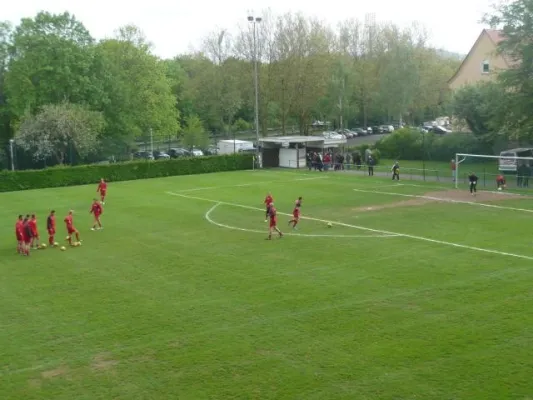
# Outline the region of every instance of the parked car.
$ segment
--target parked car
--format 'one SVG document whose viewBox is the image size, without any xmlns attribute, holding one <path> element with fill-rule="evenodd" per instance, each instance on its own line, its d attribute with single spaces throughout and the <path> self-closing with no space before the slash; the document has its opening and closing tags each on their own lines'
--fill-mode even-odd
<svg viewBox="0 0 533 400">
<path fill-rule="evenodd" d="M 216 147 L 214 146 L 209 146 L 205 151 L 204 149 L 204 154 L 207 155 L 216 155 L 218 151 Z"/>
<path fill-rule="evenodd" d="M 152 153 L 148 151 L 139 151 L 133 154 L 133 158 L 137 159 L 154 160 L 154 157 Z"/>
<path fill-rule="evenodd" d="M 204 156 L 204 152 L 202 150 L 198 149 L 192 149 L 190 153 L 191 153 L 191 155 L 195 157 Z"/>
<path fill-rule="evenodd" d="M 451 130 L 448 129 L 441 126 L 433 126 L 429 131 L 434 133 L 437 134 L 444 134 L 451 133 Z"/>
<path fill-rule="evenodd" d="M 170 155 L 162 151 L 154 151 L 153 155 L 156 160 L 163 159 L 169 159 L 171 158 Z"/>
<path fill-rule="evenodd" d="M 394 130 L 394 126 L 390 125 L 383 125 L 379 127 L 382 129 L 382 133 L 392 133 Z"/>
<path fill-rule="evenodd" d="M 171 148 L 168 153 L 171 158 L 190 157 L 191 155 L 189 151 L 185 149 L 181 148 Z"/>
<path fill-rule="evenodd" d="M 354 131 L 357 135 L 358 136 L 366 136 L 368 133 L 365 129 L 361 128 L 355 128 Z"/>
<path fill-rule="evenodd" d="M 384 133 L 383 128 L 380 126 L 375 126 L 371 128 L 373 133 L 374 134 L 380 134 Z"/>
</svg>

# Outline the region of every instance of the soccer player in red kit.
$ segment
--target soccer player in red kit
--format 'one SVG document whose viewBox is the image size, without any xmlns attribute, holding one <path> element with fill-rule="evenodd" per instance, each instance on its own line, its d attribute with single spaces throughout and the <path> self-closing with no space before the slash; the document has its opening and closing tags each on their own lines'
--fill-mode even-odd
<svg viewBox="0 0 533 400">
<path fill-rule="evenodd" d="M 78 230 L 74 227 L 73 222 L 73 213 L 74 213 L 71 209 L 68 214 L 66 218 L 65 216 L 64 222 L 66 223 L 66 226 L 68 234 L 67 239 L 70 245 L 72 245 L 72 237 L 73 233 L 76 237 L 76 239 L 79 243 L 80 239 Z"/>
<path fill-rule="evenodd" d="M 24 231 L 23 222 L 23 216 L 19 214 L 17 221 L 16 220 L 15 230 L 17 241 L 17 251 L 20 255 L 24 253 L 24 234 L 23 229 Z"/>
<path fill-rule="evenodd" d="M 269 226 L 269 235 L 267 239 L 271 240 L 273 230 L 274 231 L 276 231 L 279 235 L 280 239 L 283 235 L 283 234 L 279 229 L 277 226 L 277 211 L 274 206 L 274 203 L 270 203 L 269 210 L 270 223 Z"/>
<path fill-rule="evenodd" d="M 271 194 L 272 193 L 268 193 L 264 201 L 265 207 L 266 207 L 265 222 L 267 222 L 270 215 L 270 208 L 273 203 L 274 200 Z"/>
<path fill-rule="evenodd" d="M 36 250 L 39 245 L 39 235 L 37 226 L 37 222 L 36 215 L 32 214 L 31 218 L 29 219 L 28 223 L 32 232 L 32 240 L 31 247 L 35 248 Z"/>
<path fill-rule="evenodd" d="M 105 178 L 101 178 L 97 190 L 100 194 L 101 199 L 101 203 L 105 205 L 105 200 L 107 189 L 107 182 L 103 179 Z"/>
<path fill-rule="evenodd" d="M 49 237 L 48 240 L 51 247 L 55 246 L 55 239 L 56 227 L 55 214 L 55 210 L 52 210 L 47 218 L 47 229 Z"/>
<path fill-rule="evenodd" d="M 101 224 L 100 217 L 103 213 L 103 209 L 101 205 L 98 201 L 97 199 L 94 199 L 93 203 L 89 212 L 93 214 L 94 218 L 94 222 L 93 226 L 90 230 L 98 230 L 103 229 Z"/>
<path fill-rule="evenodd" d="M 300 217 L 300 210 L 302 202 L 302 197 L 299 197 L 295 202 L 295 206 L 293 210 L 293 218 L 289 221 L 289 225 L 291 224 L 293 225 L 293 229 L 296 229 L 296 225 L 299 223 Z"/>
<path fill-rule="evenodd" d="M 30 254 L 30 248 L 32 240 L 32 231 L 29 222 L 30 218 L 28 214 L 24 219 L 23 222 L 23 239 L 24 243 L 23 248 L 23 254 L 29 256 Z"/>
</svg>

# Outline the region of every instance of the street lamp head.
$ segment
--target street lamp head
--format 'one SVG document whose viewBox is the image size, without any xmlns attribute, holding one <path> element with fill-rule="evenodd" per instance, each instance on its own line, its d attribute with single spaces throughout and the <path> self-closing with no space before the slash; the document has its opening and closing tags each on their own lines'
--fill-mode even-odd
<svg viewBox="0 0 533 400">
<path fill-rule="evenodd" d="M 253 22 L 254 21 L 254 17 L 252 16 L 248 16 L 248 18 L 247 18 L 249 22 Z"/>
<path fill-rule="evenodd" d="M 263 20 L 262 19 L 261 17 L 257 17 L 256 19 L 255 17 L 255 21 L 258 23 L 259 23 Z"/>
<path fill-rule="evenodd" d="M 14 139 L 10 139 L 9 141 L 12 145 L 14 143 Z"/>
</svg>

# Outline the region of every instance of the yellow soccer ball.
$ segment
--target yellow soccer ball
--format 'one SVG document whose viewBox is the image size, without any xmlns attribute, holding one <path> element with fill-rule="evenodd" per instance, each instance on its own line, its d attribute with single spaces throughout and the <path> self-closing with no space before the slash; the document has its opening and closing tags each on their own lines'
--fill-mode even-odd
<svg viewBox="0 0 533 400">
<path fill-rule="evenodd" d="M 47 245 L 43 243 L 43 244 L 40 245 L 41 250 L 42 249 L 46 249 L 47 247 Z"/>
<path fill-rule="evenodd" d="M 67 241 L 70 240 L 70 236 L 66 236 L 65 240 Z"/>
<path fill-rule="evenodd" d="M 330 222 L 327 223 L 328 228 L 331 228 L 332 227 L 332 223 Z"/>
<path fill-rule="evenodd" d="M 63 245 L 60 249 L 61 251 L 65 251 L 66 249 L 65 245 L 64 247 Z"/>
<path fill-rule="evenodd" d="M 59 246 L 59 243 L 58 242 L 54 242 L 54 246 Z"/>
</svg>

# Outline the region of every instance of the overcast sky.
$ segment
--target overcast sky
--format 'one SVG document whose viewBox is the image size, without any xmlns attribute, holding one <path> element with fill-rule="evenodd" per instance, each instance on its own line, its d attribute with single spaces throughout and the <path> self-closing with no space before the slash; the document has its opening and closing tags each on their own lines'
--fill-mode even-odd
<svg viewBox="0 0 533 400">
<path fill-rule="evenodd" d="M 415 21 L 422 23 L 429 31 L 432 45 L 451 51 L 466 54 L 474 42 L 483 27 L 479 22 L 485 12 L 489 11 L 492 0 L 448 0 L 443 2 L 418 0 L 378 0 L 364 1 L 336 0 L 320 1 L 298 0 L 255 0 L 195 1 L 185 0 L 177 1 L 153 0 L 149 1 L 91 0 L 4 0 L 0 9 L 0 19 L 10 21 L 15 24 L 23 17 L 32 17 L 39 11 L 44 10 L 56 13 L 67 11 L 73 14 L 84 23 L 94 37 L 98 39 L 111 36 L 117 27 L 128 24 L 134 24 L 140 27 L 148 38 L 155 46 L 155 51 L 160 57 L 170 58 L 200 45 L 202 38 L 215 28 L 224 28 L 235 32 L 245 23 L 248 14 L 260 15 L 260 11 L 268 8 L 275 14 L 290 12 L 301 12 L 309 16 L 317 17 L 334 26 L 343 19 L 350 18 L 364 19 L 366 13 L 374 13 L 377 21 L 390 21 L 404 27 Z"/>
</svg>

